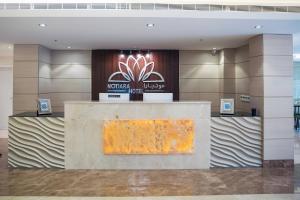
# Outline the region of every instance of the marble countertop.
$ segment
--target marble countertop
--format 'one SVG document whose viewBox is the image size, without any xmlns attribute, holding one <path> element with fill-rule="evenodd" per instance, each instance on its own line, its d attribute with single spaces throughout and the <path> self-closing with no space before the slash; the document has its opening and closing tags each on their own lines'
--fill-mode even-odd
<svg viewBox="0 0 300 200">
<path fill-rule="evenodd" d="M 64 113 L 62 112 L 55 112 L 51 114 L 38 115 L 37 112 L 25 112 L 17 114 L 10 116 L 11 117 L 64 117 Z"/>
<path fill-rule="evenodd" d="M 65 104 L 211 104 L 211 102 L 209 101 L 182 101 L 164 102 L 160 102 L 156 101 L 150 102 L 136 101 L 132 101 L 126 102 L 128 101 L 120 102 L 115 102 L 111 101 L 109 102 L 91 101 L 66 101 Z"/>
<path fill-rule="evenodd" d="M 218 112 L 212 112 L 211 115 L 211 117 L 260 117 L 258 116 L 252 116 L 251 113 L 245 112 L 235 112 L 233 115 L 229 114 L 221 114 Z"/>
<path fill-rule="evenodd" d="M 64 113 L 62 112 L 55 112 L 51 114 L 43 115 L 37 115 L 37 113 L 35 112 L 25 112 L 17 114 L 10 116 L 11 117 L 64 117 Z M 218 112 L 212 112 L 211 115 L 211 117 L 252 117 L 251 114 L 252 113 L 242 112 L 237 112 L 233 115 L 223 115 Z M 81 103 L 87 103 L 85 102 L 78 102 Z M 78 103 L 76 102 L 70 102 L 73 103 Z M 258 117 L 260 116 L 255 116 Z M 179 103 L 178 101 L 177 103 Z M 200 103 L 202 103 L 201 101 Z"/>
</svg>

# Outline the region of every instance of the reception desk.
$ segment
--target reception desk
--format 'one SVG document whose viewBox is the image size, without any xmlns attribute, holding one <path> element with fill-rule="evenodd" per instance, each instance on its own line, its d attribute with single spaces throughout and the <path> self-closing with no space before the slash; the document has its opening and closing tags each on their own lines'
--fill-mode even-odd
<svg viewBox="0 0 300 200">
<path fill-rule="evenodd" d="M 184 102 L 162 103 L 151 103 L 139 102 L 117 103 L 85 102 L 65 102 L 65 165 L 66 169 L 207 169 L 210 165 L 210 121 L 211 107 L 210 102 Z M 132 137 L 131 141 L 127 141 L 127 145 L 132 146 L 122 152 L 120 147 L 115 153 L 105 152 L 105 144 L 104 139 L 106 134 L 111 138 L 114 136 L 109 136 L 111 130 L 119 128 L 114 126 L 114 124 L 128 123 L 128 130 L 136 131 L 136 137 Z M 158 127 L 167 129 L 160 132 L 165 134 L 156 135 L 153 146 L 157 149 L 151 149 L 151 143 L 148 144 L 150 139 L 153 138 L 151 130 L 148 134 L 141 135 L 141 131 L 138 133 L 139 128 L 147 132 L 147 127 L 151 128 L 153 123 L 161 123 L 165 124 Z M 169 134 L 174 141 L 178 145 L 177 149 L 164 150 L 159 146 L 164 146 L 168 149 L 168 138 L 164 137 Z M 146 148 L 138 149 L 134 148 L 135 146 L 141 146 L 137 140 L 144 141 Z M 184 130 L 185 125 L 178 125 L 178 123 L 187 123 L 187 128 L 192 129 L 192 133 Z M 179 144 L 181 138 L 186 138 L 187 144 Z M 189 144 L 189 137 L 185 134 L 192 134 L 192 144 Z M 187 148 L 183 145 L 192 145 L 191 148 Z M 118 145 L 123 145 L 122 141 L 118 141 Z M 110 126 L 106 131 L 105 125 Z M 136 123 L 133 126 L 131 122 Z M 177 138 L 176 134 L 180 135 Z M 128 139 L 124 137 L 123 140 Z"/>
<path fill-rule="evenodd" d="M 35 112 L 26 112 L 9 117 L 8 152 L 8 163 L 10 167 L 35 168 L 65 168 L 65 154 L 64 139 L 65 141 L 64 132 L 64 113 L 54 113 L 51 115 L 39 115 Z"/>
<path fill-rule="evenodd" d="M 205 169 L 217 167 L 262 167 L 262 133 L 260 117 L 253 117 L 246 113 L 236 113 L 236 115 L 221 115 L 217 113 L 211 113 L 211 107 L 210 102 L 183 102 L 161 103 L 130 102 L 124 103 L 79 102 L 65 102 L 65 113 L 53 113 L 52 115 L 38 116 L 34 113 L 24 113 L 12 116 L 9 120 L 9 152 L 8 159 L 10 167 L 41 168 L 86 169 Z"/>
<path fill-rule="evenodd" d="M 215 167 L 262 167 L 262 138 L 261 117 L 253 117 L 248 113 L 238 112 L 234 115 L 221 115 L 218 113 L 212 113 L 211 124 L 211 145 L 210 149 L 211 155 L 211 159 L 210 163 L 212 168 Z"/>
</svg>

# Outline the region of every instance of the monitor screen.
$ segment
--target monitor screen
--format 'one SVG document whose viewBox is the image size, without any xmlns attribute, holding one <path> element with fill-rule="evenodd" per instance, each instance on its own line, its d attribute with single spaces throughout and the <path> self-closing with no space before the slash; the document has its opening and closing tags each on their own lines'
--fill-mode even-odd
<svg viewBox="0 0 300 200">
<path fill-rule="evenodd" d="M 232 107 L 231 103 L 228 102 L 224 103 L 223 107 L 224 105 L 224 108 L 223 109 L 227 111 L 229 111 L 233 108 Z"/>
</svg>

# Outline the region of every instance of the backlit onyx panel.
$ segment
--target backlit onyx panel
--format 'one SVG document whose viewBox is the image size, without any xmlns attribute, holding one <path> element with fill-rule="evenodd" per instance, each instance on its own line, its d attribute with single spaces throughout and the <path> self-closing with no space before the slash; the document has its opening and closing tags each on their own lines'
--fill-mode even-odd
<svg viewBox="0 0 300 200">
<path fill-rule="evenodd" d="M 109 120 L 104 122 L 104 136 L 103 140 L 104 154 L 187 154 L 193 152 L 194 138 L 194 124 L 193 120 L 188 120 L 182 119 L 184 120 Z"/>
</svg>

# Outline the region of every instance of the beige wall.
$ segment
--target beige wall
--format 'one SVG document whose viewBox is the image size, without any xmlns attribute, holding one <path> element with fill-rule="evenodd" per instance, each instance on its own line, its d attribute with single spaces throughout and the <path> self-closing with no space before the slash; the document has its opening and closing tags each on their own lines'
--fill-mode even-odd
<svg viewBox="0 0 300 200">
<path fill-rule="evenodd" d="M 12 67 L 13 65 L 13 56 L 1 56 L 0 54 L 0 67 Z"/>
<path fill-rule="evenodd" d="M 71 100 L 90 100 L 91 95 L 91 51 L 81 51 L 73 50 L 67 51 L 53 50 L 37 45 L 15 45 L 14 56 L 14 104 L 13 102 L 14 113 L 18 113 L 26 111 L 36 111 L 37 107 L 36 102 L 38 98 L 51 98 L 52 106 L 53 111 L 63 111 L 64 107 L 64 101 Z"/>
<path fill-rule="evenodd" d="M 51 76 L 52 80 L 51 85 L 52 88 L 51 93 L 52 106 L 55 111 L 63 111 L 64 105 L 64 101 L 73 100 L 91 100 L 91 51 L 69 50 L 70 51 L 58 50 L 52 51 Z"/>
<path fill-rule="evenodd" d="M 235 75 L 235 59 L 234 61 L 235 53 L 235 49 L 222 49 L 220 53 L 220 64 L 219 68 L 220 90 L 220 98 L 231 98 L 235 99 L 236 97 L 235 90 L 236 86 Z"/>
<path fill-rule="evenodd" d="M 236 86 L 235 90 L 236 96 L 236 109 L 244 112 L 248 112 L 251 110 L 250 103 L 241 101 L 240 96 L 241 95 L 250 95 L 249 90 L 250 79 L 249 78 L 250 74 L 249 65 L 249 46 L 248 44 L 243 46 L 236 49 L 235 54 L 235 76 Z"/>
<path fill-rule="evenodd" d="M 185 100 L 190 101 L 194 100 L 201 101 L 212 101 L 212 112 L 219 112 L 220 100 L 222 98 L 234 98 L 236 103 L 236 110 L 239 111 L 250 112 L 250 103 L 240 101 L 240 95 L 249 95 L 249 58 L 248 45 L 247 45 L 234 49 L 224 49 L 220 51 L 215 55 L 212 55 L 211 51 L 180 51 L 180 76 L 179 84 L 180 86 L 180 100 Z"/>
<path fill-rule="evenodd" d="M 18 113 L 28 111 L 35 111 L 37 108 L 37 101 L 39 92 L 38 89 L 38 81 L 39 73 L 38 75 L 39 58 L 38 53 L 39 49 L 39 45 L 15 45 L 14 48 L 13 74 L 13 112 Z"/>
<path fill-rule="evenodd" d="M 264 142 L 264 160 L 293 160 L 294 156 L 293 105 L 293 81 L 292 83 L 293 77 L 293 46 L 292 35 L 260 35 L 251 39 L 249 44 L 250 58 L 250 94 L 253 96 L 251 100 L 251 105 L 258 108 L 263 118 Z"/>
<path fill-rule="evenodd" d="M 63 111 L 64 101 L 71 100 L 90 100 L 91 96 L 91 51 L 61 50 L 50 50 L 44 47 L 37 45 L 16 45 L 14 62 L 16 69 L 14 72 L 14 86 L 14 112 L 31 111 L 36 110 L 36 100 L 39 98 L 50 98 L 52 102 L 53 111 Z M 211 51 L 180 51 L 180 100 L 200 100 L 212 102 L 212 111 L 219 111 L 220 98 L 235 98 L 236 102 L 236 109 L 239 111 L 249 111 L 249 103 L 244 105 L 239 100 L 239 95 L 244 94 L 248 94 L 249 81 L 247 69 L 248 63 L 248 47 L 246 46 L 236 49 L 225 49 L 212 56 Z"/>
<path fill-rule="evenodd" d="M 13 51 L 12 46 L 10 49 L 9 46 L 11 45 L 6 44 L 2 44 L 0 43 L 0 138 L 7 138 L 7 131 L 1 131 L 2 130 L 7 130 L 8 126 L 8 116 L 12 115 L 13 83 Z"/>
<path fill-rule="evenodd" d="M 51 90 L 51 50 L 47 48 L 40 46 L 39 47 L 39 61 L 38 66 L 39 72 L 39 82 L 38 80 L 39 88 L 39 98 L 50 98 Z"/>
<path fill-rule="evenodd" d="M 203 100 L 212 102 L 212 111 L 217 111 L 219 108 L 220 90 L 219 83 L 220 85 L 219 74 L 219 53 L 213 56 L 210 51 L 180 51 L 179 56 L 179 64 L 180 62 L 179 71 L 179 80 L 180 100 L 186 100 L 190 101 L 195 100 Z"/>
</svg>

